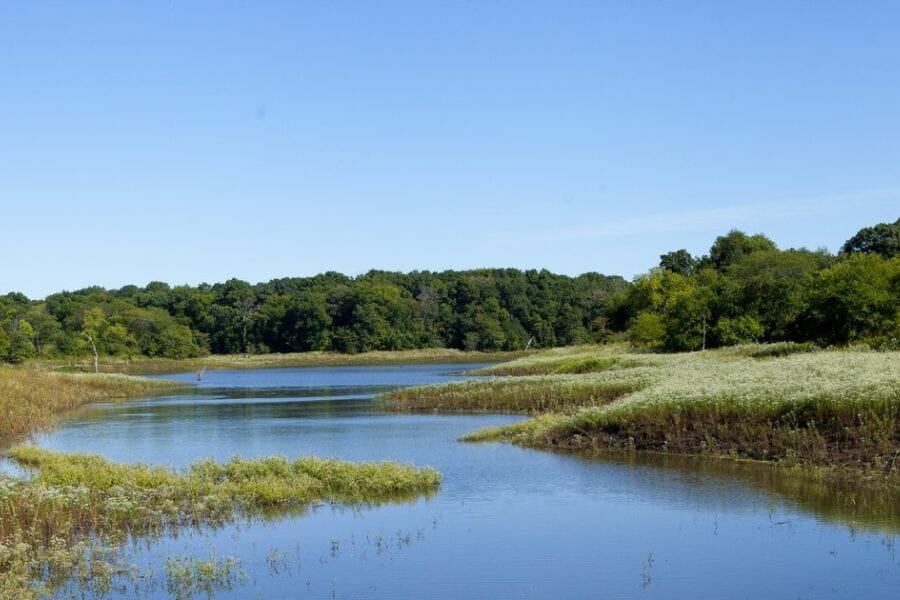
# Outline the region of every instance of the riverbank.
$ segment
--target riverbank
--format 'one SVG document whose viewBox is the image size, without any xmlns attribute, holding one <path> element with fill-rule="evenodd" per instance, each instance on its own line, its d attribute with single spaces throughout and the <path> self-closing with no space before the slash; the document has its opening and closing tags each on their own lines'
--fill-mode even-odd
<svg viewBox="0 0 900 600">
<path fill-rule="evenodd" d="M 138 357 L 129 358 L 101 357 L 99 361 L 100 372 L 140 375 L 193 371 L 204 369 L 244 369 L 290 367 L 347 366 L 437 363 L 501 362 L 513 360 L 528 355 L 526 351 L 498 352 L 461 351 L 453 349 L 433 348 L 431 349 L 388 351 L 374 351 L 355 354 L 346 354 L 330 352 L 274 353 L 246 355 L 242 354 L 218 355 L 187 359 L 173 359 Z M 72 372 L 90 372 L 94 369 L 92 359 L 64 359 L 33 360 L 28 363 L 35 369 Z"/>
<path fill-rule="evenodd" d="M 0 371 L 0 447 L 35 431 L 51 427 L 63 413 L 94 402 L 124 400 L 175 390 L 184 386 L 178 383 L 116 374 L 92 374 L 60 373 L 26 367 L 1 366 Z"/>
<path fill-rule="evenodd" d="M 482 370 L 478 374 L 501 375 L 490 379 L 398 390 L 387 396 L 395 410 L 453 412 L 530 412 L 536 417 L 513 425 L 474 432 L 464 441 L 506 441 L 525 446 L 548 449 L 633 451 L 638 450 L 744 458 L 846 472 L 850 470 L 893 481 L 900 479 L 900 352 L 875 352 L 860 350 L 817 351 L 809 346 L 783 344 L 741 347 L 685 354 L 636 354 L 619 347 L 581 347 L 554 350 Z"/>
</svg>

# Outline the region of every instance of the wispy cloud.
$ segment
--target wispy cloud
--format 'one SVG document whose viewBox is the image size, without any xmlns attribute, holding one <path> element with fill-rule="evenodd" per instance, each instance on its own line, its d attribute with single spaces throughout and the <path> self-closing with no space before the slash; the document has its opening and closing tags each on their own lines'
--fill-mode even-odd
<svg viewBox="0 0 900 600">
<path fill-rule="evenodd" d="M 799 200 L 706 208 L 697 210 L 658 212 L 631 217 L 613 219 L 586 226 L 536 231 L 515 236 L 516 240 L 544 241 L 549 242 L 640 235 L 681 231 L 706 230 L 719 227 L 734 227 L 746 222 L 776 222 L 805 217 L 829 215 L 847 210 L 848 205 L 876 202 L 900 202 L 900 188 L 885 188 Z"/>
</svg>

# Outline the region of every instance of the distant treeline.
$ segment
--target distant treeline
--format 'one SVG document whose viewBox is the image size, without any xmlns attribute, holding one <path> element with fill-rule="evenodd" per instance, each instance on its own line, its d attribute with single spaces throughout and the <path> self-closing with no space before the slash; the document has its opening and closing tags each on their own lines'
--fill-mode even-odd
<svg viewBox="0 0 900 600">
<path fill-rule="evenodd" d="M 39 302 L 14 292 L 0 298 L 0 358 L 13 363 L 30 358 L 92 354 L 92 343 L 101 355 L 183 358 L 209 353 L 256 353 L 325 350 L 345 353 L 438 347 L 472 350 L 508 350 L 556 346 L 626 337 L 641 347 L 677 351 L 757 341 L 793 341 L 832 345 L 859 342 L 896 347 L 900 338 L 900 220 L 860 230 L 836 255 L 803 249 L 779 250 L 768 237 L 733 231 L 716 239 L 707 256 L 695 257 L 683 249 L 662 255 L 660 265 L 629 284 L 623 277 L 588 273 L 575 277 L 534 270 L 496 269 L 401 273 L 374 271 L 355 278 L 332 272 L 306 278 L 284 278 L 254 285 L 235 279 L 212 285 L 171 287 L 159 282 L 110 290 L 97 287 L 54 294 Z"/>
</svg>

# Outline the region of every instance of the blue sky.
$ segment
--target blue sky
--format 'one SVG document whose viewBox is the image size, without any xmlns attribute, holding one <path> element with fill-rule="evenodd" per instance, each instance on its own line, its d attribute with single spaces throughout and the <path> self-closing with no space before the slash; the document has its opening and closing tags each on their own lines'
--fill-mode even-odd
<svg viewBox="0 0 900 600">
<path fill-rule="evenodd" d="M 900 217 L 900 3 L 850 2 L 173 2 L 3 2 L 0 10 L 0 293 L 17 290 L 34 297 L 95 284 L 112 287 L 155 280 L 193 284 L 239 277 L 253 282 L 335 270 L 355 275 L 373 268 L 396 270 L 496 267 L 545 268 L 568 274 L 592 271 L 633 276 L 655 265 L 661 253 L 683 247 L 699 255 L 730 228 L 766 233 L 781 246 L 837 247 L 860 227 Z"/>
</svg>

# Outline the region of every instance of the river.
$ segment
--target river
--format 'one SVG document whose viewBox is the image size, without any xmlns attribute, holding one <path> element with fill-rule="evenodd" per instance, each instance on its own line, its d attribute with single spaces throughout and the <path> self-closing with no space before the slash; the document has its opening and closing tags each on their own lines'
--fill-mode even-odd
<svg viewBox="0 0 900 600">
<path fill-rule="evenodd" d="M 357 461 L 390 459 L 439 469 L 444 477 L 440 490 L 429 498 L 374 507 L 315 506 L 301 514 L 238 522 L 220 529 L 183 532 L 151 542 L 137 541 L 129 547 L 130 559 L 142 569 L 160 574 L 167 556 L 235 557 L 244 575 L 228 589 L 218 589 L 215 598 L 823 598 L 897 598 L 900 594 L 900 560 L 894 543 L 900 528 L 898 497 L 829 488 L 782 475 L 775 469 L 720 461 L 644 456 L 601 458 L 557 454 L 501 444 L 464 444 L 456 438 L 478 428 L 512 422 L 524 417 L 504 415 L 399 415 L 381 411 L 373 397 L 395 387 L 460 379 L 463 371 L 480 365 L 416 365 L 207 371 L 201 383 L 192 372 L 164 376 L 194 384 L 189 392 L 125 403 L 95 405 L 73 414 L 52 431 L 35 436 L 33 442 L 53 450 L 97 453 L 114 460 L 183 466 L 202 458 L 317 455 Z M 151 588 L 126 587 L 111 596 L 169 598 L 164 585 Z"/>
</svg>

